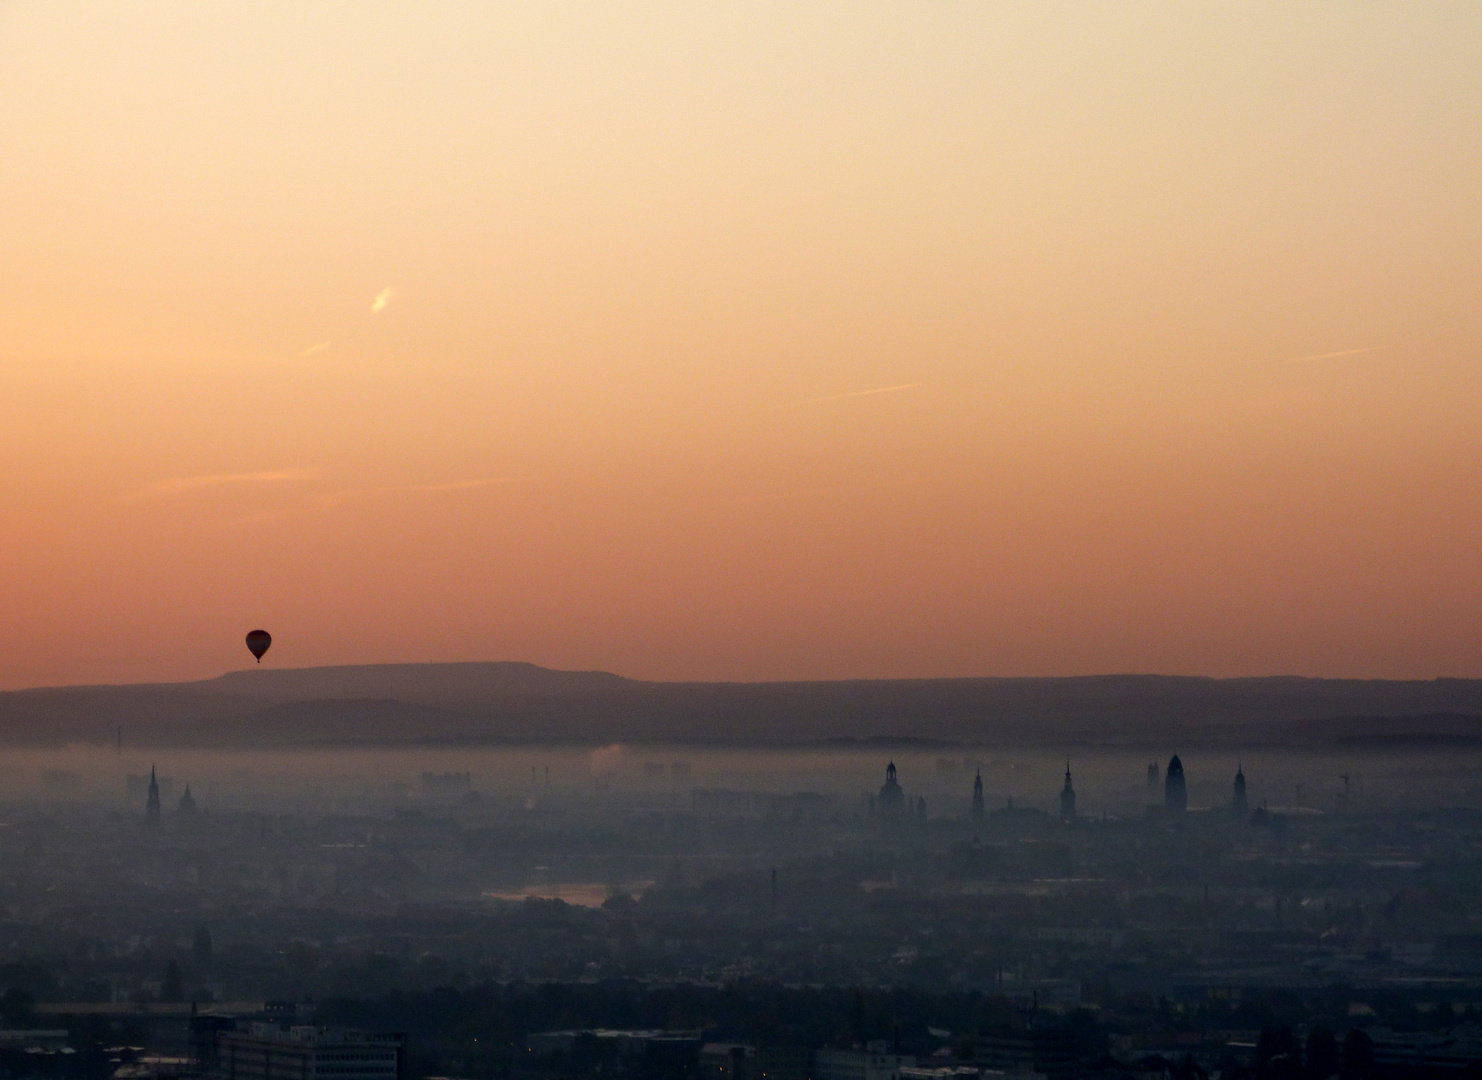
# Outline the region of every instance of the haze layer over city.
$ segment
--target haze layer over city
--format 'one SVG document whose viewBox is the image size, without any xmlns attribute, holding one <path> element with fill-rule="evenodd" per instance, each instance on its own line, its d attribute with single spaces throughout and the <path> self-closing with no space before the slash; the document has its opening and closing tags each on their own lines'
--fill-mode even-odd
<svg viewBox="0 0 1482 1080">
<path fill-rule="evenodd" d="M 1482 6 L 1452 3 L 1266 4 L 637 0 L 560 4 L 16 0 L 0 5 L 0 1006 L 0 1080 L 1470 1080 L 1482 1070 Z"/>
</svg>

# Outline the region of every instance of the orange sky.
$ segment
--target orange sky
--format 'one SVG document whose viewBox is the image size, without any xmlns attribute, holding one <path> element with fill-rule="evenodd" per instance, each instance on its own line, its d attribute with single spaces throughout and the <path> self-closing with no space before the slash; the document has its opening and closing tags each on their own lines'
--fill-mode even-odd
<svg viewBox="0 0 1482 1080">
<path fill-rule="evenodd" d="M 598 0 L 581 4 L 80 3 L 0 3 L 0 686 L 204 677 L 250 662 L 241 635 L 260 624 L 276 636 L 268 664 L 514 659 L 663 679 L 1150 672 L 1482 677 L 1482 7 L 1466 4 L 1159 5 Z"/>
</svg>

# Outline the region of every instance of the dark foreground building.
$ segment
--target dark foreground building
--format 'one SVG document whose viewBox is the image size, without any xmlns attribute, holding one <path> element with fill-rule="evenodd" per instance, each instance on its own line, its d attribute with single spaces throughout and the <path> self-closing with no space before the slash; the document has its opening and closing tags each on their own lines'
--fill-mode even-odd
<svg viewBox="0 0 1482 1080">
<path fill-rule="evenodd" d="M 374 1034 L 313 1026 L 297 1026 L 285 1029 L 266 1023 L 254 1023 L 247 1032 L 227 1031 L 217 1035 L 216 1075 L 223 1080 L 398 1080 L 404 1080 L 404 1038 L 399 1035 Z"/>
<path fill-rule="evenodd" d="M 1078 1061 L 1074 1037 L 1060 1029 L 1017 1027 L 997 1027 L 975 1039 L 973 1045 L 973 1062 L 986 1069 L 1013 1074 L 1040 1074 L 1046 1076 L 1063 1076 L 1075 1070 Z"/>
</svg>

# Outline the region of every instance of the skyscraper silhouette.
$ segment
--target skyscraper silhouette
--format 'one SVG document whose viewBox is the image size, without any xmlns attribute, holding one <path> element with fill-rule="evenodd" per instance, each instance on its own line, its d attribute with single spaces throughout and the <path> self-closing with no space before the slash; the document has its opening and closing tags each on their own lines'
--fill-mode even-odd
<svg viewBox="0 0 1482 1080">
<path fill-rule="evenodd" d="M 973 786 L 972 805 L 972 821 L 975 831 L 980 830 L 984 824 L 985 814 L 983 787 L 980 770 L 978 770 Z"/>
<path fill-rule="evenodd" d="M 1237 766 L 1237 773 L 1234 779 L 1232 801 L 1232 814 L 1238 819 L 1242 819 L 1249 813 L 1246 780 L 1243 773 L 1243 764 Z"/>
</svg>

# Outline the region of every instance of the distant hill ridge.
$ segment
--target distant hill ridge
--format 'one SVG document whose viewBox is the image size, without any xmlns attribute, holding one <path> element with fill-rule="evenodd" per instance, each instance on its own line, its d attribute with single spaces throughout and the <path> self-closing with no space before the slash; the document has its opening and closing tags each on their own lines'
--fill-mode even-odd
<svg viewBox="0 0 1482 1080">
<path fill-rule="evenodd" d="M 584 742 L 665 741 L 842 744 L 907 738 L 938 743 L 1076 746 L 1311 745 L 1387 747 L 1482 743 L 1482 680 L 1384 681 L 1270 677 L 1231 679 L 1146 675 L 735 683 L 646 682 L 599 671 L 559 671 L 519 662 L 342 666 L 293 669 L 253 668 L 189 683 L 47 688 L 0 693 L 0 743 L 110 742 L 121 724 L 131 745 L 268 746 L 361 743 L 466 743 L 537 740 Z"/>
<path fill-rule="evenodd" d="M 378 665 L 351 665 L 288 669 L 253 668 L 228 673 L 208 681 L 178 685 L 200 688 L 204 691 L 256 697 L 286 702 L 318 698 L 389 698 L 430 704 L 464 702 L 492 696 L 518 696 L 610 690 L 632 681 L 620 676 L 602 671 L 567 671 L 550 669 L 523 662 L 475 662 Z"/>
</svg>

